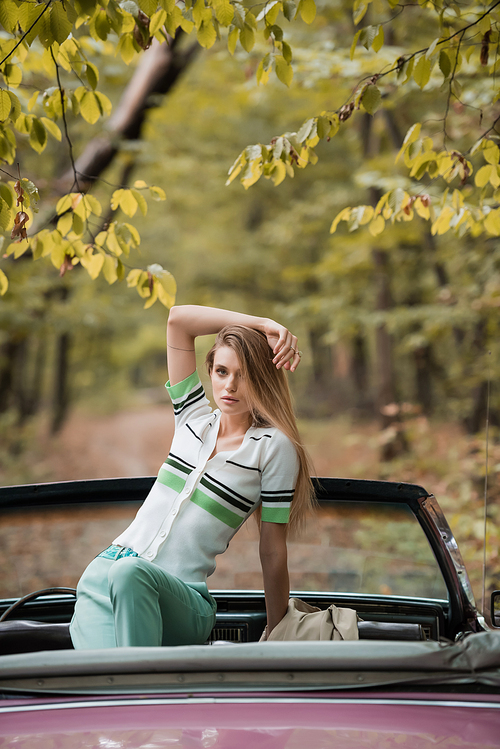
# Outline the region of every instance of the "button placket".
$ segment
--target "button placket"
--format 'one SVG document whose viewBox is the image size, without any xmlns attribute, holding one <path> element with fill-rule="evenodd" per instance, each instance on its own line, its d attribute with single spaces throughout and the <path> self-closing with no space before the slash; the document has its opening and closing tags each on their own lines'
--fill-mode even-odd
<svg viewBox="0 0 500 749">
<path fill-rule="evenodd" d="M 207 426 L 204 436 L 205 438 L 200 453 L 200 463 L 196 469 L 190 474 L 183 489 L 179 494 L 167 517 L 164 525 L 158 532 L 153 542 L 154 551 L 150 551 L 146 552 L 146 557 L 150 559 L 155 557 L 163 540 L 167 537 L 178 514 L 181 506 L 193 494 L 206 467 L 209 458 L 215 446 L 218 434 L 218 427 L 217 414 L 214 414 L 212 420 Z M 217 429 L 213 430 L 211 428 L 217 424 Z"/>
</svg>

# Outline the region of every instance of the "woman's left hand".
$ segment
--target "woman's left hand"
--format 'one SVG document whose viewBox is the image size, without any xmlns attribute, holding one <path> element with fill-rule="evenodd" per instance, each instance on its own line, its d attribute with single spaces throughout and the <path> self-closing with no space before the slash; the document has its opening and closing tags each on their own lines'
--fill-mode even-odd
<svg viewBox="0 0 500 749">
<path fill-rule="evenodd" d="M 273 362 L 278 369 L 282 367 L 293 372 L 297 367 L 301 360 L 301 353 L 298 348 L 297 337 L 292 334 L 286 327 L 272 320 L 268 320 L 265 326 L 264 331 L 274 355 Z"/>
</svg>

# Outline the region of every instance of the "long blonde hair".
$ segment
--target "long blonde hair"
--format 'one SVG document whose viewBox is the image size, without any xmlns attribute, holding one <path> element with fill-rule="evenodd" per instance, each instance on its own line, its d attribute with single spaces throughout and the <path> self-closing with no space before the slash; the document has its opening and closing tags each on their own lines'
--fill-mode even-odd
<svg viewBox="0 0 500 749">
<path fill-rule="evenodd" d="M 294 445 L 299 459 L 299 471 L 288 526 L 292 532 L 297 530 L 303 525 L 306 515 L 316 504 L 314 488 L 310 477 L 311 471 L 311 462 L 300 440 L 295 418 L 290 390 L 284 368 L 277 369 L 272 360 L 273 354 L 265 335 L 259 331 L 240 325 L 228 325 L 221 330 L 206 357 L 206 364 L 210 376 L 213 369 L 215 353 L 219 348 L 226 346 L 232 349 L 237 355 L 243 376 L 246 382 L 249 406 L 253 425 L 257 427 L 274 426 L 286 435 Z M 260 506 L 256 512 L 257 520 L 260 526 Z"/>
</svg>

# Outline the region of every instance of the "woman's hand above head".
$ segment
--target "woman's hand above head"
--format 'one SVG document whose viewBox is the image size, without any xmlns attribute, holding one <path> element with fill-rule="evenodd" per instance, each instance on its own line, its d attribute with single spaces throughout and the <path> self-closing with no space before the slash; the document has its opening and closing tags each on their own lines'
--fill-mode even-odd
<svg viewBox="0 0 500 749">
<path fill-rule="evenodd" d="M 282 367 L 293 372 L 295 371 L 301 360 L 301 353 L 298 348 L 297 337 L 290 332 L 286 327 L 278 323 L 273 320 L 269 319 L 264 326 L 264 332 L 274 355 L 273 362 L 278 369 Z"/>
</svg>

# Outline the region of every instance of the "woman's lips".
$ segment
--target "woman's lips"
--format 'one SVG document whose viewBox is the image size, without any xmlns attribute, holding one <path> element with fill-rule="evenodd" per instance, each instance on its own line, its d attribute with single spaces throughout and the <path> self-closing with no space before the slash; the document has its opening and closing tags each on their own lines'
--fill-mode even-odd
<svg viewBox="0 0 500 749">
<path fill-rule="evenodd" d="M 220 399 L 227 403 L 237 403 L 238 401 L 237 399 L 226 396 L 224 396 Z"/>
</svg>

